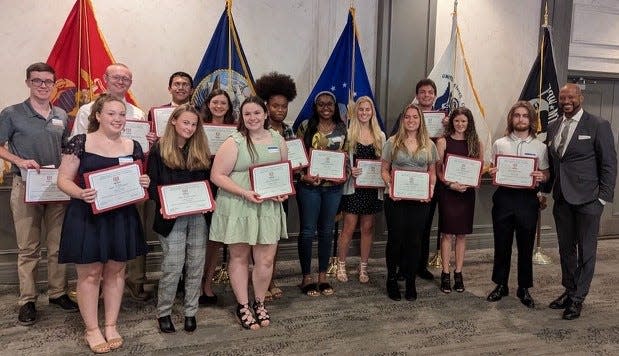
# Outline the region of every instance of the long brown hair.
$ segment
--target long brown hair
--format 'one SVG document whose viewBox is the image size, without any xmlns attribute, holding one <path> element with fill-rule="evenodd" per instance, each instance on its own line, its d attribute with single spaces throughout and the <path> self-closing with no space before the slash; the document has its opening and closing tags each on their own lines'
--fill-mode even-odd
<svg viewBox="0 0 619 356">
<path fill-rule="evenodd" d="M 91 111 L 88 117 L 88 123 L 87 132 L 89 133 L 94 132 L 98 130 L 100 126 L 100 124 L 96 117 L 97 114 L 101 114 L 103 108 L 105 103 L 116 101 L 121 103 L 126 110 L 126 105 L 122 100 L 112 96 L 111 94 L 103 93 L 96 99 L 91 108 Z"/>
<path fill-rule="evenodd" d="M 267 115 L 268 111 L 267 107 L 264 101 L 260 97 L 256 96 L 250 96 L 246 98 L 240 106 L 239 111 L 241 117 L 238 119 L 237 129 L 246 139 L 247 148 L 251 158 L 252 162 L 254 162 L 257 156 L 257 152 L 250 136 L 247 128 L 245 124 L 242 112 L 244 106 L 250 103 L 253 103 L 258 105 L 264 110 L 265 116 Z M 264 129 L 268 129 L 269 125 L 269 121 L 267 117 L 265 119 L 263 126 Z"/>
<path fill-rule="evenodd" d="M 202 106 L 200 113 L 202 120 L 206 123 L 212 123 L 213 119 L 213 116 L 209 108 L 210 101 L 216 96 L 220 95 L 224 95 L 227 101 L 228 105 L 228 109 L 224 115 L 223 124 L 229 125 L 233 125 L 235 122 L 233 114 L 233 105 L 229 95 L 225 90 L 221 89 L 213 89 L 206 97 Z"/>
<path fill-rule="evenodd" d="M 529 135 L 536 138 L 538 121 L 536 111 L 532 105 L 527 101 L 522 100 L 517 102 L 513 105 L 508 113 L 507 118 L 507 125 L 505 135 L 510 135 L 514 130 L 512 117 L 515 112 L 515 110 L 522 107 L 526 109 L 528 113 L 529 119 Z"/>
<path fill-rule="evenodd" d="M 467 119 L 467 127 L 464 133 L 464 136 L 467 143 L 468 151 L 468 157 L 477 158 L 481 158 L 480 141 L 477 133 L 475 127 L 474 118 L 472 112 L 468 108 L 464 107 L 459 107 L 452 111 L 449 117 L 448 125 L 447 125 L 444 136 L 448 137 L 455 133 L 454 121 L 456 117 L 460 115 L 464 115 Z"/>
<path fill-rule="evenodd" d="M 406 133 L 404 116 L 409 109 L 414 109 L 417 111 L 420 118 L 420 124 L 416 134 L 417 144 L 417 148 L 413 155 L 414 156 L 427 149 L 431 146 L 431 142 L 429 136 L 425 123 L 422 110 L 415 104 L 409 104 L 403 109 L 399 123 L 399 128 L 395 135 L 389 139 L 393 141 L 391 156 L 394 160 L 399 149 L 408 155 L 408 151 L 405 144 L 406 137 Z M 428 150 L 427 154 L 429 159 L 431 153 Z"/>
<path fill-rule="evenodd" d="M 202 120 L 198 112 L 192 105 L 187 103 L 179 106 L 173 111 L 167 123 L 164 135 L 158 141 L 161 157 L 166 166 L 173 169 L 185 169 L 190 171 L 201 170 L 207 170 L 210 166 L 210 153 L 206 136 L 203 130 L 203 126 Z M 188 154 L 186 160 L 182 151 L 177 147 L 176 138 L 177 135 L 174 123 L 185 111 L 193 114 L 198 118 L 196 129 L 193 135 L 187 140 L 186 145 Z"/>
</svg>

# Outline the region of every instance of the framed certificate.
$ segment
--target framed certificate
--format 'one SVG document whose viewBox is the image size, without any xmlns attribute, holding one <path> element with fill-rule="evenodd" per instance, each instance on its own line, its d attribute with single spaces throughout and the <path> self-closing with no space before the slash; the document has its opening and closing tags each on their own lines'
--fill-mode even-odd
<svg viewBox="0 0 619 356">
<path fill-rule="evenodd" d="M 175 107 L 163 107 L 159 108 L 153 108 L 153 122 L 155 130 L 157 137 L 162 137 L 164 133 L 170 116 L 175 109 Z"/>
<path fill-rule="evenodd" d="M 429 173 L 423 172 L 400 170 L 392 170 L 390 191 L 393 197 L 405 200 L 425 200 L 430 199 L 430 186 Z"/>
<path fill-rule="evenodd" d="M 355 178 L 354 183 L 354 188 L 382 188 L 386 186 L 382 178 L 381 173 L 381 168 L 382 164 L 380 160 L 357 159 L 356 164 L 357 168 L 361 168 L 361 174 Z"/>
<path fill-rule="evenodd" d="M 129 138 L 138 142 L 141 146 L 144 153 L 148 152 L 150 148 L 150 144 L 146 138 L 146 135 L 150 132 L 152 127 L 150 122 L 146 121 L 127 120 L 123 131 L 122 136 Z"/>
<path fill-rule="evenodd" d="M 261 199 L 285 195 L 293 195 L 295 192 L 292 180 L 292 169 L 290 161 L 286 161 L 273 164 L 257 165 L 249 168 L 251 187 L 254 192 L 258 193 Z"/>
<path fill-rule="evenodd" d="M 496 155 L 495 160 L 495 166 L 497 169 L 495 176 L 493 180 L 493 184 L 503 186 L 518 188 L 533 188 L 535 185 L 535 181 L 531 174 L 537 168 L 537 158 L 532 157 L 528 157 L 505 155 Z"/>
<path fill-rule="evenodd" d="M 215 208 L 215 203 L 212 196 L 209 181 L 197 181 L 186 183 L 158 186 L 161 209 L 162 216 L 166 219 L 172 219 L 180 216 L 191 215 L 213 211 Z"/>
<path fill-rule="evenodd" d="M 424 119 L 429 136 L 429 137 L 433 138 L 442 137 L 444 132 L 443 120 L 446 116 L 444 112 L 436 111 L 424 111 L 423 113 Z"/>
<path fill-rule="evenodd" d="M 336 179 L 341 180 L 345 179 L 345 169 L 346 155 L 344 152 L 324 150 L 312 149 L 310 153 L 310 161 L 308 171 L 308 175 L 312 177 L 318 177 L 326 179 Z"/>
<path fill-rule="evenodd" d="M 59 189 L 57 186 L 58 169 L 52 168 L 41 168 L 38 174 L 35 169 L 27 169 L 25 176 L 25 188 L 24 203 L 39 203 L 62 202 L 69 201 L 70 197 Z"/>
<path fill-rule="evenodd" d="M 297 169 L 308 166 L 309 162 L 306 150 L 302 140 L 300 139 L 285 140 L 288 150 L 288 158 L 291 163 L 292 169 Z"/>
<path fill-rule="evenodd" d="M 86 187 L 95 189 L 97 193 L 95 200 L 91 205 L 94 214 L 98 214 L 107 211 L 124 206 L 134 204 L 148 199 L 148 193 L 139 183 L 139 178 L 141 174 L 141 164 L 138 160 L 137 162 L 126 164 L 91 172 L 85 173 L 84 176 Z"/>
<path fill-rule="evenodd" d="M 237 131 L 236 126 L 232 125 L 206 124 L 204 124 L 203 127 L 207 140 L 209 148 L 211 155 L 215 155 L 219 148 L 226 139 L 231 135 Z"/>
<path fill-rule="evenodd" d="M 479 187 L 483 162 L 479 159 L 475 159 L 463 156 L 447 154 L 444 175 L 444 179 L 448 182 L 455 182 L 473 187 Z"/>
</svg>

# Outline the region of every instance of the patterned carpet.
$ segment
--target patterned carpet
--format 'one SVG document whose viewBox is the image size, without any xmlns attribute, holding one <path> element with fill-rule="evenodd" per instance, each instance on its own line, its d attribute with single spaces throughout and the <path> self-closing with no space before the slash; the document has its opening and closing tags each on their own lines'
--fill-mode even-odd
<svg viewBox="0 0 619 356">
<path fill-rule="evenodd" d="M 525 308 L 515 296 L 515 273 L 511 276 L 510 295 L 497 303 L 485 302 L 485 296 L 494 287 L 490 280 L 493 251 L 489 249 L 468 251 L 464 272 L 467 290 L 463 293 L 442 294 L 438 289 L 438 282 L 417 281 L 419 298 L 416 302 L 394 302 L 386 298 L 384 290 L 385 272 L 383 259 L 370 260 L 371 283 L 360 285 L 353 272 L 357 262 L 356 257 L 350 260 L 351 280 L 345 284 L 334 282 L 335 296 L 312 298 L 300 294 L 297 288 L 299 268 L 296 260 L 278 263 L 280 277 L 278 282 L 284 291 L 284 297 L 269 304 L 272 320 L 271 326 L 254 332 L 242 330 L 233 317 L 235 303 L 229 286 L 219 285 L 220 306 L 200 309 L 198 316 L 198 330 L 191 335 L 181 331 L 167 336 L 157 331 L 154 302 L 139 304 L 125 297 L 119 322 L 121 334 L 127 339 L 124 347 L 113 354 L 192 355 L 404 355 L 429 354 L 486 355 L 591 355 L 619 355 L 619 298 L 617 294 L 619 258 L 619 240 L 602 240 L 599 245 L 595 278 L 580 319 L 573 321 L 562 321 L 560 312 L 547 308 L 548 303 L 562 292 L 557 249 L 544 250 L 554 260 L 552 265 L 534 267 L 535 285 L 531 292 L 538 305 L 533 311 Z M 34 326 L 26 327 L 17 324 L 16 286 L 1 286 L 0 291 L 0 355 L 66 355 L 87 354 L 88 350 L 82 340 L 83 327 L 79 314 L 66 314 L 48 305 L 46 296 L 42 296 L 38 301 L 39 320 Z M 174 320 L 178 329 L 182 329 L 182 311 L 178 304 L 174 311 Z"/>
</svg>

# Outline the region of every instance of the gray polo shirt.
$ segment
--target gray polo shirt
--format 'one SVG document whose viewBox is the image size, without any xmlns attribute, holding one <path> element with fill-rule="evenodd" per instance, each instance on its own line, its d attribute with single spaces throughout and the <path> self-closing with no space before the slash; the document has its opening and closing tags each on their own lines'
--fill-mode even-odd
<svg viewBox="0 0 619 356">
<path fill-rule="evenodd" d="M 23 159 L 32 159 L 42 166 L 53 165 L 57 168 L 60 164 L 61 156 L 61 147 L 66 142 L 67 134 L 66 130 L 67 124 L 67 113 L 60 108 L 53 106 L 48 118 L 44 118 L 33 109 L 28 99 L 22 103 L 10 106 L 0 112 L 0 146 L 8 142 L 9 151 Z M 19 176 L 19 168 L 13 164 L 12 171 Z"/>
</svg>

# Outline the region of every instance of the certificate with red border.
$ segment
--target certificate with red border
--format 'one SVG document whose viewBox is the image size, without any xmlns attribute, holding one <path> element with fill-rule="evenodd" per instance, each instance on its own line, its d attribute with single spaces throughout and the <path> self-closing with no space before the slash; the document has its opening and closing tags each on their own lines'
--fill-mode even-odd
<svg viewBox="0 0 619 356">
<path fill-rule="evenodd" d="M 444 129 L 443 120 L 446 117 L 445 112 L 439 111 L 424 111 L 423 114 L 424 120 L 429 137 L 433 138 L 442 137 L 444 133 Z"/>
<path fill-rule="evenodd" d="M 140 160 L 132 163 L 115 166 L 108 168 L 86 173 L 84 175 L 85 184 L 87 188 L 92 188 L 96 190 L 96 196 L 95 201 L 91 203 L 93 214 L 97 214 L 124 206 L 134 204 L 148 199 L 148 193 L 139 183 L 139 178 L 141 174 L 142 168 Z"/>
<path fill-rule="evenodd" d="M 292 179 L 292 167 L 290 161 L 279 162 L 272 164 L 268 164 L 252 166 L 249 170 L 251 187 L 254 192 L 258 193 L 261 199 L 285 195 L 294 195 L 295 191 Z"/>
<path fill-rule="evenodd" d="M 236 125 L 207 124 L 203 124 L 204 133 L 206 134 L 207 141 L 211 155 L 215 155 L 219 148 L 227 138 L 237 131 Z"/>
<path fill-rule="evenodd" d="M 326 150 L 312 149 L 310 152 L 310 161 L 308 171 L 308 176 L 313 177 L 318 177 L 324 179 L 332 179 L 341 180 L 345 179 L 345 172 L 346 154 L 343 152 Z"/>
<path fill-rule="evenodd" d="M 161 137 L 164 135 L 165 131 L 169 118 L 174 110 L 177 108 L 173 107 L 160 107 L 153 109 L 153 122 L 155 130 L 157 137 Z"/>
<path fill-rule="evenodd" d="M 140 144 L 144 153 L 148 152 L 150 149 L 150 144 L 147 139 L 146 135 L 151 132 L 152 128 L 151 122 L 140 120 L 126 120 L 125 126 L 123 130 L 121 135 L 136 141 Z"/>
<path fill-rule="evenodd" d="M 309 166 L 309 161 L 308 156 L 304 145 L 302 139 L 291 139 L 285 141 L 288 149 L 288 159 L 290 160 L 293 170 Z"/>
<path fill-rule="evenodd" d="M 69 201 L 70 197 L 65 193 L 60 190 L 57 186 L 58 169 L 52 168 L 41 168 L 37 174 L 36 169 L 27 169 L 25 177 L 25 186 L 24 203 L 41 203 L 64 202 Z"/>
<path fill-rule="evenodd" d="M 197 181 L 195 182 L 158 186 L 161 209 L 162 216 L 166 219 L 172 219 L 180 216 L 191 215 L 209 212 L 215 210 L 215 204 L 209 182 L 207 181 Z"/>
<path fill-rule="evenodd" d="M 430 184 L 429 173 L 423 172 L 400 170 L 394 169 L 396 170 L 392 170 L 390 190 L 392 197 L 405 200 L 425 200 L 430 199 Z"/>
<path fill-rule="evenodd" d="M 468 157 L 457 155 L 447 154 L 445 166 L 444 177 L 445 181 L 450 182 L 454 182 L 473 187 L 479 187 L 481 179 L 481 174 L 483 166 L 483 161 L 479 159 L 475 159 Z"/>
<path fill-rule="evenodd" d="M 501 154 L 495 156 L 495 166 L 497 169 L 496 173 L 493 179 L 493 184 L 496 185 L 517 188 L 533 188 L 535 185 L 534 177 L 530 174 L 537 169 L 537 157 L 531 157 L 508 155 L 499 155 Z"/>
<path fill-rule="evenodd" d="M 361 174 L 354 179 L 354 188 L 384 188 L 385 184 L 382 178 L 381 173 L 382 162 L 379 160 L 357 159 L 356 162 L 356 166 L 361 169 Z"/>
</svg>

